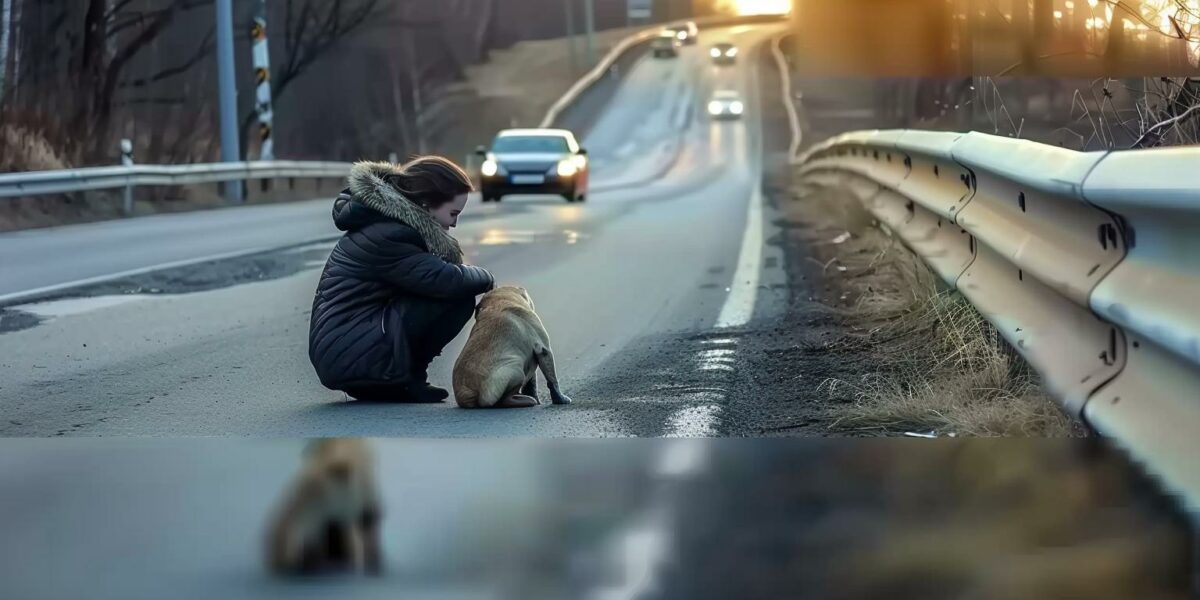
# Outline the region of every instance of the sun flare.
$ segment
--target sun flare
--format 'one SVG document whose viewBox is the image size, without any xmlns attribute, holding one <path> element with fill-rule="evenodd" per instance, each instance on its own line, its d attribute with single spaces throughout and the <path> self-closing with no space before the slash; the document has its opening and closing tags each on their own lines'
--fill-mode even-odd
<svg viewBox="0 0 1200 600">
<path fill-rule="evenodd" d="M 784 14 L 789 13 L 792 9 L 792 0 L 720 0 L 719 5 L 723 8 L 739 15 L 778 14 Z"/>
</svg>

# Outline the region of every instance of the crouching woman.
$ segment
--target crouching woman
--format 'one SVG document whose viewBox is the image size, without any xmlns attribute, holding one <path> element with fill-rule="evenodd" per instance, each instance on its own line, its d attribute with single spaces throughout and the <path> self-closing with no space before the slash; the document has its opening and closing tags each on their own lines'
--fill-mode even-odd
<svg viewBox="0 0 1200 600">
<path fill-rule="evenodd" d="M 434 358 L 461 331 L 473 313 L 476 296 L 493 288 L 493 276 L 485 269 L 463 264 L 461 248 L 448 231 L 455 226 L 473 186 L 467 174 L 451 161 L 438 157 L 421 157 L 403 165 L 364 162 L 353 165 L 348 188 L 339 195 L 333 207 L 333 219 L 338 229 L 345 232 L 331 253 L 317 286 L 310 323 L 309 357 L 323 386 L 364 401 L 439 402 L 448 397 L 447 391 L 427 383 L 427 369 Z"/>
</svg>

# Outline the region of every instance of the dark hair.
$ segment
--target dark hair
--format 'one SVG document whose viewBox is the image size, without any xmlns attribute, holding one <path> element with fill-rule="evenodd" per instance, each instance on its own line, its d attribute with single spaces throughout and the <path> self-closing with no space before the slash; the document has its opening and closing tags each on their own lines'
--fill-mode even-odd
<svg viewBox="0 0 1200 600">
<path fill-rule="evenodd" d="M 467 173 L 452 161 L 439 156 L 423 156 L 415 159 L 399 167 L 396 173 L 387 176 L 387 182 L 411 200 L 424 207 L 434 209 L 450 201 L 456 196 L 473 191 L 474 187 Z"/>
</svg>

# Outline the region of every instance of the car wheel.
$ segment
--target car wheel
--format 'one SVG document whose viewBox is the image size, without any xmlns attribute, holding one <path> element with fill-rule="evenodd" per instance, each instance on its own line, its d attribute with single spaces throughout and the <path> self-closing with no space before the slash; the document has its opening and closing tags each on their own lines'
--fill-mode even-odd
<svg viewBox="0 0 1200 600">
<path fill-rule="evenodd" d="M 585 202 L 587 199 L 587 195 L 585 194 L 580 194 L 576 199 L 577 202 Z"/>
</svg>

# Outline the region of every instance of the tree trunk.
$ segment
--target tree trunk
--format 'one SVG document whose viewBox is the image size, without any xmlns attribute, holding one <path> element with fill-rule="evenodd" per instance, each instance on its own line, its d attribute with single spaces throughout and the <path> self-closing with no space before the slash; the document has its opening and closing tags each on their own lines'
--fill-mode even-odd
<svg viewBox="0 0 1200 600">
<path fill-rule="evenodd" d="M 408 46 L 406 53 L 408 62 L 412 100 L 412 106 L 416 128 L 418 154 L 425 154 L 425 141 L 421 119 L 423 111 L 423 105 L 421 91 L 421 78 L 415 40 L 415 36 L 410 34 L 407 38 Z"/>
<path fill-rule="evenodd" d="M 1028 75 L 1033 73 L 1037 70 L 1035 41 L 1033 37 L 1029 8 L 1027 0 L 1012 0 L 1012 29 L 1014 33 L 1014 40 L 1017 44 L 1020 66 L 1017 70 L 1020 74 Z"/>
<path fill-rule="evenodd" d="M 82 102 L 72 129 L 79 135 L 91 140 L 93 149 L 102 144 L 98 139 L 106 136 L 112 98 L 102 98 L 103 92 L 102 74 L 105 68 L 105 47 L 107 35 L 107 0 L 88 0 L 88 6 L 84 18 L 82 41 L 75 80 L 75 92 Z"/>
<path fill-rule="evenodd" d="M 1034 0 L 1033 17 L 1033 31 L 1035 48 L 1045 48 L 1049 46 L 1055 33 L 1054 10 L 1054 0 Z"/>
<path fill-rule="evenodd" d="M 2 103 L 5 95 L 7 81 L 9 48 L 12 25 L 12 0 L 2 0 L 2 4 L 0 4 L 0 103 Z"/>
<path fill-rule="evenodd" d="M 1138 13 L 1140 9 L 1140 0 L 1120 0 L 1113 8 L 1112 22 L 1109 27 L 1108 36 L 1104 58 L 1107 68 L 1106 72 L 1112 74 L 1123 68 L 1127 58 L 1128 45 L 1125 38 L 1125 28 L 1127 9 Z"/>
</svg>

